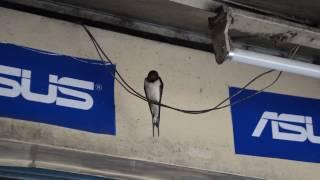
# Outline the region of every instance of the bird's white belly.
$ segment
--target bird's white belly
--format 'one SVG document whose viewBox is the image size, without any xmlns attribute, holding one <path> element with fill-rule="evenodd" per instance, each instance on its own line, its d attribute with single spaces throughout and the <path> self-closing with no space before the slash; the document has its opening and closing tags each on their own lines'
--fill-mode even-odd
<svg viewBox="0 0 320 180">
<path fill-rule="evenodd" d="M 152 84 L 152 85 L 147 87 L 147 91 L 149 92 L 148 97 L 148 99 L 158 102 L 160 101 L 160 90 L 161 92 L 160 87 L 161 85 L 159 80 L 157 81 L 156 81 L 150 84 Z"/>
<path fill-rule="evenodd" d="M 149 84 L 146 88 L 147 92 L 148 92 L 147 97 L 150 100 L 158 102 L 160 101 L 161 86 L 161 82 L 162 81 L 158 80 L 154 82 Z M 153 123 L 157 123 L 159 120 L 159 113 L 160 109 L 159 105 L 153 104 L 151 104 L 151 112 L 153 116 L 153 120 L 152 118 Z"/>
</svg>

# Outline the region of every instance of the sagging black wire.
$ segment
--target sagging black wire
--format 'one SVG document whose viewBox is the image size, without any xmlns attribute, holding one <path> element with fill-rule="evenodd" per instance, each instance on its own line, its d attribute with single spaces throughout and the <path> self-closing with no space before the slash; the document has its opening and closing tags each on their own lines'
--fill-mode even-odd
<svg viewBox="0 0 320 180">
<path fill-rule="evenodd" d="M 181 112 L 189 114 L 200 114 L 210 112 L 210 111 L 222 109 L 242 102 L 249 99 L 275 84 L 279 79 L 282 73 L 283 72 L 279 72 L 279 73 L 275 80 L 270 84 L 264 88 L 256 92 L 251 95 L 241 99 L 233 103 L 228 104 L 223 106 L 221 106 L 222 104 L 243 92 L 247 87 L 260 78 L 270 73 L 276 71 L 274 70 L 270 70 L 260 74 L 251 80 L 236 93 L 231 96 L 230 96 L 222 101 L 212 108 L 201 110 L 187 110 L 178 108 L 161 103 L 147 99 L 146 97 L 142 95 L 129 85 L 118 71 L 115 69 L 116 76 L 117 75 L 120 79 L 120 80 L 111 72 L 108 71 L 112 76 L 127 92 L 136 97 L 147 102 L 154 104 L 159 105 L 163 107 Z M 84 25 L 82 25 L 82 26 L 87 33 L 91 40 L 99 56 L 101 61 L 105 63 L 105 62 L 102 56 L 103 55 L 110 64 L 114 64 L 113 63 L 108 56 L 103 50 L 97 41 L 88 28 Z M 297 47 L 294 51 L 290 51 L 290 55 L 288 56 L 295 56 L 296 52 L 298 51 L 299 47 Z"/>
<path fill-rule="evenodd" d="M 219 108 L 224 108 L 235 105 L 236 104 L 240 103 L 249 99 L 253 97 L 274 85 L 280 78 L 283 72 L 281 71 L 280 71 L 276 78 L 272 83 L 260 90 L 252 94 L 237 101 L 231 104 L 230 104 L 223 106 L 217 108 L 221 109 Z M 287 57 L 291 59 L 294 58 L 296 54 L 300 48 L 300 46 L 295 46 L 297 47 L 292 48 L 289 53 Z M 232 95 L 230 99 L 241 93 L 240 90 L 238 92 Z M 248 84 L 244 86 L 245 87 L 253 81 L 251 80 Z M 276 70 L 271 70 L 269 71 L 266 72 L 266 73 L 271 71 L 271 72 L 275 71 Z M 241 88 L 243 89 L 245 88 Z"/>
<path fill-rule="evenodd" d="M 127 83 L 119 72 L 118 72 L 116 68 L 115 70 L 116 75 L 120 78 L 120 80 L 116 78 L 113 73 L 109 72 L 116 81 L 131 94 L 135 96 L 139 96 L 137 97 L 142 98 L 145 100 L 147 100 L 144 96 L 139 93 L 134 89 Z M 101 61 L 105 63 L 104 59 L 103 58 L 100 53 L 101 50 L 101 52 L 106 59 L 110 64 L 114 64 L 113 63 L 108 56 L 103 50 L 90 31 L 85 25 L 82 25 L 85 30 L 89 36 L 99 56 Z M 131 90 L 131 91 L 128 91 L 128 87 Z M 133 94 L 134 91 L 135 94 Z M 132 90 L 133 92 L 131 92 Z"/>
<path fill-rule="evenodd" d="M 272 83 L 260 90 L 252 94 L 237 101 L 233 103 L 228 104 L 228 105 L 217 107 L 217 109 L 220 109 L 235 105 L 236 104 L 240 103 L 249 99 L 257 95 L 258 94 L 259 94 L 265 90 L 272 86 L 278 81 L 282 74 L 282 71 L 280 71 L 276 78 Z M 237 93 L 234 94 L 238 94 L 239 90 Z"/>
<path fill-rule="evenodd" d="M 135 96 L 137 95 L 133 93 L 117 78 L 112 72 L 111 72 L 108 70 L 109 74 L 123 87 L 126 91 Z M 92 41 L 95 48 L 99 57 L 100 57 L 100 59 L 104 64 L 105 62 L 101 54 L 98 47 L 99 45 L 96 41 Z M 115 72 L 117 73 L 120 78 L 121 76 L 122 81 L 124 81 L 119 72 L 116 70 Z M 110 64 L 113 64 L 111 60 L 108 59 Z M 91 36 L 94 37 L 91 35 L 89 35 L 91 39 Z M 142 97 L 137 97 L 140 98 Z"/>
</svg>

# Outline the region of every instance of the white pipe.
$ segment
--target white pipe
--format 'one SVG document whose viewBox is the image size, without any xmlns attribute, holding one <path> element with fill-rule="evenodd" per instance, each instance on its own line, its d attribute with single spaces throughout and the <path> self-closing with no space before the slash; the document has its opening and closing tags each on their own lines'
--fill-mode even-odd
<svg viewBox="0 0 320 180">
<path fill-rule="evenodd" d="M 232 61 L 253 65 L 268 68 L 297 74 L 316 78 L 320 79 L 320 66 L 309 63 L 306 63 L 285 58 L 269 55 L 245 50 L 237 49 L 232 50 L 234 51 L 229 52 L 228 57 L 226 57 Z"/>
</svg>

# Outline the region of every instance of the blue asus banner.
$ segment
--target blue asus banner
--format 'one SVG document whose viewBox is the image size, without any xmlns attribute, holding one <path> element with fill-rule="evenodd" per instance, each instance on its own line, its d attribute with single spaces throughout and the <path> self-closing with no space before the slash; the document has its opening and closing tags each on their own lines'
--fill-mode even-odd
<svg viewBox="0 0 320 180">
<path fill-rule="evenodd" d="M 114 65 L 106 64 L 97 61 L 84 59 L 61 55 L 6 43 L 0 43 L 0 116 L 12 118 L 19 120 L 25 120 L 55 125 L 90 132 L 115 135 L 115 116 L 114 93 L 114 80 L 111 74 L 114 74 L 115 69 Z"/>
<path fill-rule="evenodd" d="M 320 100 L 272 93 L 263 92 L 249 100 L 231 107 L 234 134 L 235 152 L 239 154 L 277 158 L 310 162 L 320 162 Z M 231 104 L 242 98 L 246 97 L 251 94 L 257 91 L 245 90 L 242 94 L 231 100 Z M 231 87 L 229 90 L 231 96 L 239 90 L 238 88 Z"/>
</svg>

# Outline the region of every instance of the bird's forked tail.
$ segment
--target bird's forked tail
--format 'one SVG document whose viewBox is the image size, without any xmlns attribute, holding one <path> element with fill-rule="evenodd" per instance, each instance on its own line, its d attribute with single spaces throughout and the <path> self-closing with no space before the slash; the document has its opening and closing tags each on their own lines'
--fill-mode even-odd
<svg viewBox="0 0 320 180">
<path fill-rule="evenodd" d="M 156 125 L 158 132 L 158 138 L 160 136 L 159 125 L 159 123 L 153 123 L 153 138 L 154 136 L 154 128 Z"/>
</svg>

